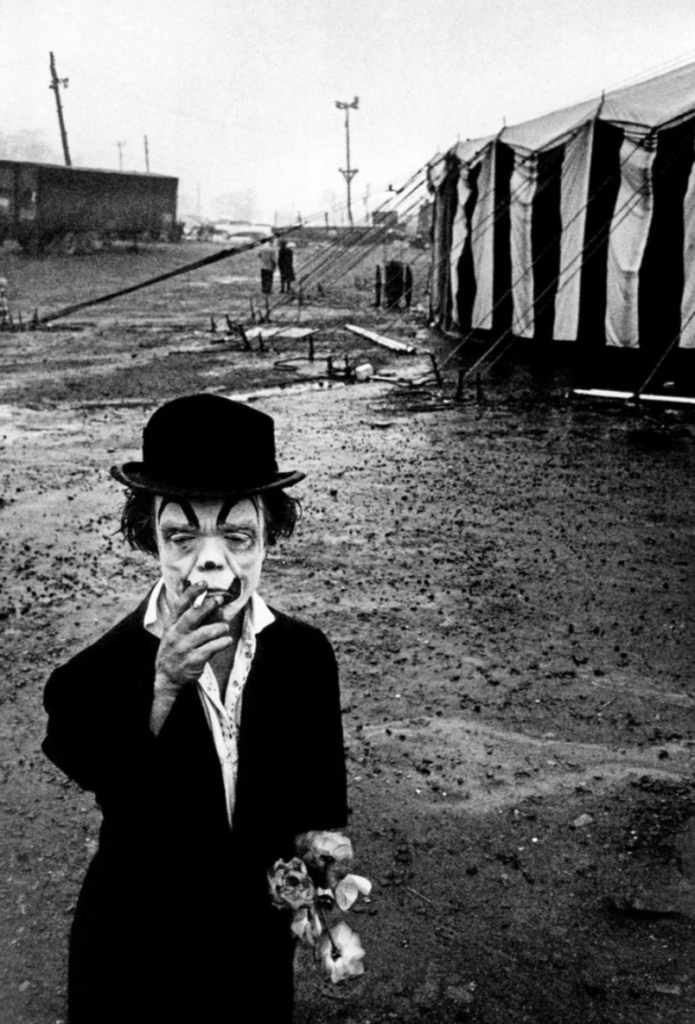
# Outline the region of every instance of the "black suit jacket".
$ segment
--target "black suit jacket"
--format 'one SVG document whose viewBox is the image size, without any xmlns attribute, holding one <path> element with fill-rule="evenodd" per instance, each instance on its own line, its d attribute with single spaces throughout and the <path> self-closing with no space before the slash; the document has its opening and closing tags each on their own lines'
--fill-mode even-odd
<svg viewBox="0 0 695 1024">
<path fill-rule="evenodd" d="M 118 1019 L 118 1013 L 148 1012 L 154 1020 L 204 1019 L 226 1009 L 227 983 L 234 988 L 237 1013 L 229 1020 L 242 1021 L 269 1014 L 285 1021 L 291 990 L 291 945 L 288 917 L 269 905 L 266 872 L 275 859 L 292 857 L 296 833 L 311 829 L 342 828 L 347 818 L 345 770 L 336 661 L 331 646 L 321 631 L 273 610 L 277 619 L 257 636 L 257 651 L 243 693 L 239 740 L 239 762 L 234 819 L 230 830 L 218 758 L 196 686 L 184 686 L 156 738 L 149 728 L 158 640 L 142 627 L 145 602 L 98 641 L 51 674 L 44 694 L 49 726 L 42 748 L 48 757 L 84 789 L 93 791 L 103 814 L 99 850 L 89 870 L 78 905 L 71 939 L 70 1024 Z M 275 983 L 263 984 L 270 964 Z M 211 1004 L 209 979 L 216 976 Z"/>
</svg>

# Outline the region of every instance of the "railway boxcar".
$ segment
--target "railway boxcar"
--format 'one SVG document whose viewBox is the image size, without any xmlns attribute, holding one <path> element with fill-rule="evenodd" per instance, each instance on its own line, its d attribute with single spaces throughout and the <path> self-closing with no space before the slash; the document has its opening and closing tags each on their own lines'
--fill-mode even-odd
<svg viewBox="0 0 695 1024">
<path fill-rule="evenodd" d="M 178 179 L 168 176 L 71 167 L 22 161 L 0 160 L 0 240 L 15 239 L 26 250 L 33 253 L 50 251 L 66 254 L 96 250 L 116 240 L 175 240 L 177 236 L 176 213 Z"/>
</svg>

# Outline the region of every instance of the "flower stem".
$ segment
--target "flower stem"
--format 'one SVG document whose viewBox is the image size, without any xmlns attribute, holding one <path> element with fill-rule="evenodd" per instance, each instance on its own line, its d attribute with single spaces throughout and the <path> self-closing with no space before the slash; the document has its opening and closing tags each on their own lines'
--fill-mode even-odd
<svg viewBox="0 0 695 1024">
<path fill-rule="evenodd" d="M 338 959 L 341 955 L 339 947 L 336 944 L 331 934 L 329 927 L 325 909 L 319 903 L 318 910 L 326 931 L 331 947 L 332 955 L 333 959 Z"/>
</svg>

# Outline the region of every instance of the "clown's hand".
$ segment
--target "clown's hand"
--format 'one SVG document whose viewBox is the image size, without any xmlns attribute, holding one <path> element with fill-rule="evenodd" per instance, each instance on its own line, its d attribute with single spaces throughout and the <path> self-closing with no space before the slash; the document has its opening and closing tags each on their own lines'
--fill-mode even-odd
<svg viewBox="0 0 695 1024">
<path fill-rule="evenodd" d="M 219 605 L 219 598 L 205 594 L 205 585 L 193 584 L 171 606 L 160 642 L 155 664 L 154 696 L 150 718 L 150 727 L 155 736 L 159 733 L 180 690 L 187 683 L 197 681 L 212 656 L 233 644 L 228 624 L 224 622 L 204 622 Z"/>
<path fill-rule="evenodd" d="M 209 622 L 205 621 L 220 603 L 220 597 L 207 595 L 205 584 L 194 584 L 185 591 L 172 605 L 165 625 L 156 660 L 155 690 L 176 691 L 187 682 L 197 681 L 210 657 L 233 644 L 228 625 L 224 622 Z"/>
</svg>

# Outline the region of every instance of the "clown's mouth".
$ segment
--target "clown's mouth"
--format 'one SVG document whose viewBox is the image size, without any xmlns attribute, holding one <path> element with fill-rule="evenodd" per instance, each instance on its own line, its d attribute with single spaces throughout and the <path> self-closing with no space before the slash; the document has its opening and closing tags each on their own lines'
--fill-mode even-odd
<svg viewBox="0 0 695 1024">
<path fill-rule="evenodd" d="M 213 588 L 209 588 L 200 594 L 194 603 L 193 607 L 199 607 L 208 596 L 219 599 L 220 607 L 236 601 L 240 597 L 242 589 L 241 579 L 235 577 L 229 587 L 225 589 Z M 183 586 L 184 592 L 191 585 L 190 581 L 186 580 Z"/>
</svg>

